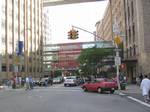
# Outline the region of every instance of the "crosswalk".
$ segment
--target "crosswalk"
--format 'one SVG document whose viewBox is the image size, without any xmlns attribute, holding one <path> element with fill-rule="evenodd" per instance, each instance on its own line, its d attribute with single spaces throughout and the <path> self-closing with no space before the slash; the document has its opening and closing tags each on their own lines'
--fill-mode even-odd
<svg viewBox="0 0 150 112">
<path fill-rule="evenodd" d="M 69 92 L 82 91 L 82 90 L 79 86 L 71 87 L 64 87 L 63 84 L 57 84 L 59 85 L 55 85 L 48 87 L 39 87 L 33 90 L 36 91 L 56 91 Z"/>
</svg>

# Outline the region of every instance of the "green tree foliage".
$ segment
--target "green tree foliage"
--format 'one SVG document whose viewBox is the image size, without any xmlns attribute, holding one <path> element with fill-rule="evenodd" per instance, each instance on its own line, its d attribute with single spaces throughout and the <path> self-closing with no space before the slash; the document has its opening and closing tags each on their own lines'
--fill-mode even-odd
<svg viewBox="0 0 150 112">
<path fill-rule="evenodd" d="M 103 48 L 87 48 L 89 49 L 85 49 L 83 50 L 78 58 L 78 60 L 80 64 L 80 66 L 81 74 L 85 75 L 89 75 L 97 73 L 96 72 L 96 66 L 103 66 L 101 62 L 102 62 L 102 60 L 108 56 L 113 55 L 113 49 Z"/>
<path fill-rule="evenodd" d="M 54 71 L 54 77 L 58 77 L 62 75 L 61 70 L 58 70 Z"/>
</svg>

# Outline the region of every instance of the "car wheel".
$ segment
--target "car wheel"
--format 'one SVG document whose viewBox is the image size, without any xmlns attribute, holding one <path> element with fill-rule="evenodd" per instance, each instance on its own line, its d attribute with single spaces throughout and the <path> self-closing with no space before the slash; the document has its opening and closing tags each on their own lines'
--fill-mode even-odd
<svg viewBox="0 0 150 112">
<path fill-rule="evenodd" d="M 116 90 L 111 90 L 110 92 L 112 95 L 115 91 Z"/>
<path fill-rule="evenodd" d="M 88 91 L 87 90 L 87 88 L 85 87 L 83 87 L 84 92 Z"/>
<path fill-rule="evenodd" d="M 98 93 L 102 93 L 102 89 L 99 87 L 97 90 Z"/>
<path fill-rule="evenodd" d="M 68 85 L 64 84 L 65 87 Z"/>
</svg>

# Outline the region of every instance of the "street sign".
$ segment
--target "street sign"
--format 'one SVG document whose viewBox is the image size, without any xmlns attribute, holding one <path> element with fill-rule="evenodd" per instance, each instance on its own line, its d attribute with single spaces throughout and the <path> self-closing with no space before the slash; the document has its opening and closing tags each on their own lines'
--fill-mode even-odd
<svg viewBox="0 0 150 112">
<path fill-rule="evenodd" d="M 114 19 L 113 29 L 113 33 L 115 33 L 117 35 L 121 34 L 120 33 L 120 29 L 118 24 L 117 19 L 115 16 Z"/>
<path fill-rule="evenodd" d="M 115 58 L 115 63 L 116 67 L 117 65 L 121 65 L 121 57 L 117 56 Z"/>
<path fill-rule="evenodd" d="M 118 48 L 114 49 L 115 52 L 121 52 L 122 50 Z"/>
<path fill-rule="evenodd" d="M 120 33 L 119 28 L 120 27 L 116 24 L 114 24 L 113 27 L 113 33 L 118 34 Z"/>
<path fill-rule="evenodd" d="M 114 40 L 117 45 L 121 44 L 122 41 L 120 37 L 118 36 L 116 36 Z"/>
</svg>

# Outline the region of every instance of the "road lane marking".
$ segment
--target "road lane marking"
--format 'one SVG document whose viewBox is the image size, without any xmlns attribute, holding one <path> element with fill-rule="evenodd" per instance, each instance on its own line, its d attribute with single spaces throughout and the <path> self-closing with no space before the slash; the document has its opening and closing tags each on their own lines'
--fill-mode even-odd
<svg viewBox="0 0 150 112">
<path fill-rule="evenodd" d="M 144 102 L 137 99 L 130 96 L 127 96 L 128 98 L 133 100 L 137 102 L 150 108 L 150 104 Z"/>
</svg>

